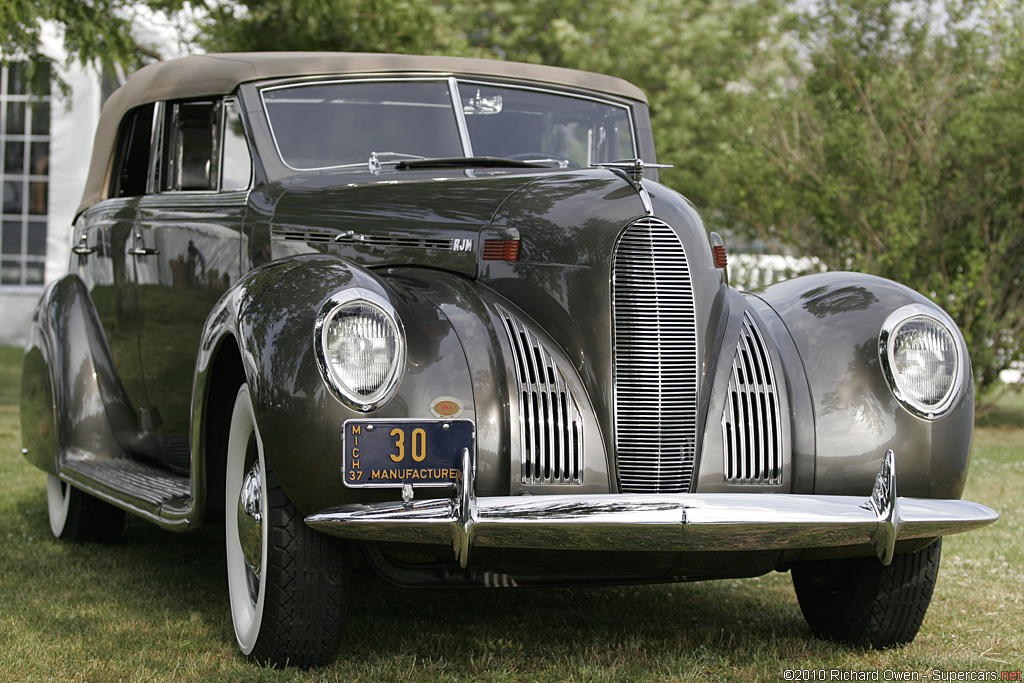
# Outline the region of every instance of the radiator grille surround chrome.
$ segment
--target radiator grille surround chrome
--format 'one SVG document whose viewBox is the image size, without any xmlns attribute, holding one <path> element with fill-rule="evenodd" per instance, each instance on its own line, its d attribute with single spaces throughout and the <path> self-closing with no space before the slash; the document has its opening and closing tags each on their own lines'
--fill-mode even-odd
<svg viewBox="0 0 1024 683">
<path fill-rule="evenodd" d="M 584 423 L 579 406 L 554 356 L 540 339 L 506 309 L 496 306 L 511 344 L 517 385 L 517 401 L 513 402 L 513 430 L 518 425 L 521 448 L 521 482 L 528 485 L 559 484 L 577 485 L 583 483 L 583 439 Z"/>
<path fill-rule="evenodd" d="M 612 270 L 613 350 L 615 438 L 619 485 L 623 493 L 685 493 L 691 490 L 697 437 L 698 387 L 698 365 L 697 330 L 692 281 L 688 261 L 680 239 L 668 224 L 650 216 L 632 223 L 621 235 L 615 249 Z"/>
<path fill-rule="evenodd" d="M 749 312 L 745 312 L 736 352 L 732 365 L 722 422 L 723 436 L 723 472 L 726 483 L 746 485 L 777 485 L 782 482 L 784 441 L 779 389 L 765 340 Z"/>
</svg>

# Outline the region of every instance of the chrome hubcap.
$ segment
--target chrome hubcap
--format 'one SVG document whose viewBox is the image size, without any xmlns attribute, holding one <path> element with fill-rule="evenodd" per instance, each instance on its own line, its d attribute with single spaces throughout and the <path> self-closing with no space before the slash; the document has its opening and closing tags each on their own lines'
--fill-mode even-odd
<svg viewBox="0 0 1024 683">
<path fill-rule="evenodd" d="M 262 557 L 262 529 L 263 519 L 261 471 L 257 460 L 245 476 L 240 489 L 237 510 L 237 534 L 243 557 L 247 568 L 246 575 L 250 599 L 255 604 L 259 594 L 260 572 Z"/>
</svg>

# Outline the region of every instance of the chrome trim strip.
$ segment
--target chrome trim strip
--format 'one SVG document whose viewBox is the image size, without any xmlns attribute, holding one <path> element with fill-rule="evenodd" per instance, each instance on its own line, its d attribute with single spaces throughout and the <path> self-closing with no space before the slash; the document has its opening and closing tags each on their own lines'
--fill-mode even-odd
<svg viewBox="0 0 1024 683">
<path fill-rule="evenodd" d="M 164 136 L 162 135 L 164 124 L 166 102 L 159 101 L 154 103 L 154 107 L 151 125 L 150 138 L 150 153 L 147 166 L 146 195 L 152 195 L 160 192 L 160 162 L 164 157 Z"/>
<path fill-rule="evenodd" d="M 474 156 L 471 139 L 461 99 L 461 93 L 458 84 L 458 80 L 453 76 L 448 78 L 449 87 L 449 91 L 455 113 L 460 137 L 462 142 L 463 152 L 465 157 L 470 158 Z"/>
<path fill-rule="evenodd" d="M 456 498 L 425 500 L 406 507 L 402 502 L 346 505 L 327 509 L 306 517 L 306 524 L 324 533 L 353 540 L 451 544 L 464 568 L 473 547 L 513 548 L 547 550 L 667 551 L 777 550 L 865 545 L 873 545 L 881 561 L 891 560 L 895 541 L 959 533 L 991 524 L 999 515 L 984 505 L 967 501 L 897 498 L 891 450 L 885 457 L 871 497 L 779 494 L 584 495 L 474 497 L 469 453 L 464 457 L 465 487 L 460 487 Z"/>
</svg>

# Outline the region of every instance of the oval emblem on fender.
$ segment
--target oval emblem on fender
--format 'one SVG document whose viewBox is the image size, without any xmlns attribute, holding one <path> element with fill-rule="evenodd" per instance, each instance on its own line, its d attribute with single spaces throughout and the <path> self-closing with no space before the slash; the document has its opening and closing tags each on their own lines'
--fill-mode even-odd
<svg viewBox="0 0 1024 683">
<path fill-rule="evenodd" d="M 462 414 L 464 407 L 462 403 L 459 399 L 448 396 L 442 396 L 433 400 L 430 406 L 430 409 L 433 415 L 439 418 L 457 418 Z"/>
</svg>

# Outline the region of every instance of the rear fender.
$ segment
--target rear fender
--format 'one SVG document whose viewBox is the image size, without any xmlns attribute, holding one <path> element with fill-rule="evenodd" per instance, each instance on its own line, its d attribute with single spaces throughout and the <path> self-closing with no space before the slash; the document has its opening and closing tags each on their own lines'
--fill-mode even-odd
<svg viewBox="0 0 1024 683">
<path fill-rule="evenodd" d="M 137 418 L 120 380 L 105 337 L 85 286 L 78 276 L 71 274 L 53 283 L 44 291 L 31 323 L 24 359 L 21 394 L 21 428 L 24 454 L 31 463 L 49 473 L 57 475 L 62 458 L 69 454 L 88 454 L 96 458 L 115 458 L 125 455 L 121 445 L 138 432 Z"/>
</svg>

